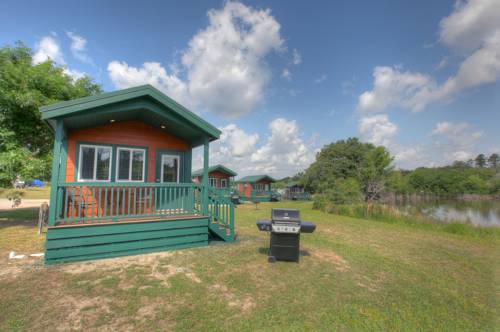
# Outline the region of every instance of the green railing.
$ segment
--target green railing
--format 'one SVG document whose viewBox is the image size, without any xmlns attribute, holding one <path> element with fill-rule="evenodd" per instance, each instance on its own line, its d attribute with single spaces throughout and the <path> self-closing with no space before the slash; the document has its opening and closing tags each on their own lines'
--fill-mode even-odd
<svg viewBox="0 0 500 332">
<path fill-rule="evenodd" d="M 65 183 L 58 185 L 57 191 L 55 224 L 115 221 L 133 218 L 140 218 L 203 214 L 202 189 L 200 185 L 191 183 L 97 183 L 87 183 L 77 182 L 75 183 Z"/>
<path fill-rule="evenodd" d="M 230 230 L 227 232 L 227 236 L 232 236 L 232 232 L 234 231 L 234 205 L 231 200 L 231 191 L 227 189 L 219 189 L 211 187 L 210 186 L 209 191 L 208 213 L 210 217 L 210 222 L 213 223 L 218 224 L 218 226 L 222 226 L 221 230 L 224 231 Z"/>
</svg>

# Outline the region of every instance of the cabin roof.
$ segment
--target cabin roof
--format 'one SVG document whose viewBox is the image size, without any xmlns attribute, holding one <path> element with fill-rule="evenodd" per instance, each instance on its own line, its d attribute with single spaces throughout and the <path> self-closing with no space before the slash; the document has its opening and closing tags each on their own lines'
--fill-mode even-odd
<svg viewBox="0 0 500 332">
<path fill-rule="evenodd" d="M 230 169 L 220 164 L 216 164 L 218 165 L 210 166 L 208 169 L 208 173 L 215 172 L 213 171 L 218 171 L 224 173 L 225 173 L 231 176 L 237 176 L 237 173 Z M 192 176 L 203 176 L 203 169 L 200 169 L 192 172 Z"/>
<path fill-rule="evenodd" d="M 55 129 L 56 119 L 63 119 L 67 128 L 77 128 L 93 127 L 117 121 L 139 120 L 167 131 L 190 142 L 194 146 L 202 144 L 204 138 L 211 140 L 218 139 L 221 133 L 218 129 L 160 91 L 150 85 L 140 86 L 57 103 L 40 108 L 42 119 L 48 123 L 51 128 Z"/>
<path fill-rule="evenodd" d="M 302 187 L 302 185 L 301 185 L 297 182 L 290 182 L 289 183 L 288 182 L 286 186 L 287 188 L 294 187 Z"/>
<path fill-rule="evenodd" d="M 267 175 L 250 175 L 252 176 L 247 176 L 240 179 L 235 182 L 237 182 L 243 183 L 241 182 L 250 183 L 255 183 L 263 180 L 267 180 L 270 182 L 275 182 L 277 181 L 273 178 Z"/>
</svg>

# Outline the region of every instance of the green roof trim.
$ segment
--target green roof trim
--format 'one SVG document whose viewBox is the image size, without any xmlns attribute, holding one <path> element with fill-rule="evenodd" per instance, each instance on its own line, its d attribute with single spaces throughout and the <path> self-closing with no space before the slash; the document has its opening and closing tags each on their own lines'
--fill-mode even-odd
<svg viewBox="0 0 500 332">
<path fill-rule="evenodd" d="M 270 182 L 275 182 L 277 181 L 273 178 L 267 175 L 253 175 L 251 176 L 247 176 L 240 179 L 234 182 L 236 182 L 255 183 L 263 180 L 267 180 Z"/>
<path fill-rule="evenodd" d="M 221 133 L 217 128 L 152 86 L 150 85 L 143 85 L 126 89 L 85 97 L 41 107 L 42 119 L 48 122 L 48 120 L 61 117 L 62 118 L 81 114 L 96 108 L 142 97 L 148 97 L 152 99 L 167 108 L 187 122 L 213 139 L 218 139 Z"/>
<path fill-rule="evenodd" d="M 227 174 L 231 176 L 237 176 L 237 173 L 230 169 L 220 164 L 216 164 L 218 165 L 210 166 L 208 169 L 208 173 L 214 172 L 215 171 L 219 171 Z M 192 172 L 192 176 L 203 176 L 203 169 L 200 169 Z"/>
</svg>

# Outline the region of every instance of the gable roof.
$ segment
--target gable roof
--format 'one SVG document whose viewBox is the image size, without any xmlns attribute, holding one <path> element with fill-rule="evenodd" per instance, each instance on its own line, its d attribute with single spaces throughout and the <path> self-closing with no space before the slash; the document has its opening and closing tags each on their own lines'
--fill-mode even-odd
<svg viewBox="0 0 500 332">
<path fill-rule="evenodd" d="M 258 182 L 263 180 L 267 180 L 270 182 L 275 182 L 277 181 L 273 178 L 267 175 L 254 175 L 250 176 L 247 176 L 240 179 L 234 182 L 238 182 L 253 183 Z"/>
<path fill-rule="evenodd" d="M 43 119 L 54 129 L 55 127 L 55 118 L 63 118 L 69 127 L 74 126 L 91 126 L 105 123 L 109 123 L 110 119 L 125 120 L 132 118 L 139 118 L 159 127 L 163 122 L 167 123 L 167 127 L 182 134 L 184 132 L 185 136 L 198 137 L 207 137 L 211 140 L 218 139 L 221 133 L 217 128 L 155 88 L 149 85 L 135 87 L 57 103 L 39 108 Z"/>
<path fill-rule="evenodd" d="M 210 173 L 215 171 L 219 171 L 220 172 L 225 173 L 231 176 L 237 176 L 237 173 L 230 169 L 220 164 L 216 164 L 218 165 L 211 166 L 208 168 L 208 172 Z M 203 176 L 203 169 L 200 169 L 193 172 L 192 171 L 192 176 Z"/>
</svg>

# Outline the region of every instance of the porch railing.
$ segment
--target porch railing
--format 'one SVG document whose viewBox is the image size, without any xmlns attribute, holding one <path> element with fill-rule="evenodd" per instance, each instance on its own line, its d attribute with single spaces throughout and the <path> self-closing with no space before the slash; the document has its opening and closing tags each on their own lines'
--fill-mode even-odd
<svg viewBox="0 0 500 332">
<path fill-rule="evenodd" d="M 203 214 L 201 186 L 193 183 L 140 183 L 136 184 L 126 183 L 87 183 L 77 182 L 59 184 L 57 190 L 56 211 L 55 224 L 115 221 L 133 218 L 139 218 Z"/>
<path fill-rule="evenodd" d="M 219 189 L 211 187 L 209 189 L 209 198 L 208 207 L 210 219 L 211 223 L 216 223 L 221 226 L 227 230 L 234 230 L 234 205 L 231 199 L 231 191 L 227 189 Z"/>
</svg>

